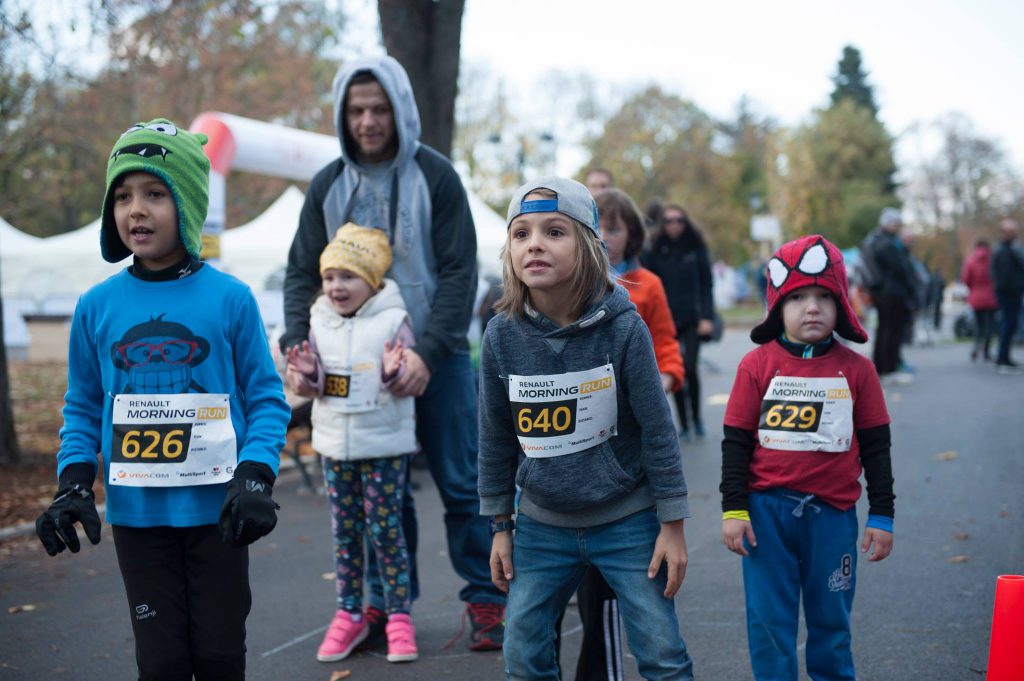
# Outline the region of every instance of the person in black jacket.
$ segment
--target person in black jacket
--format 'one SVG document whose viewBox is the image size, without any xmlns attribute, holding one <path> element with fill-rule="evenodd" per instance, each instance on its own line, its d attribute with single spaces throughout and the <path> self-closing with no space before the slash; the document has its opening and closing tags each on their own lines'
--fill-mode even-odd
<svg viewBox="0 0 1024 681">
<path fill-rule="evenodd" d="M 685 374 L 685 387 L 674 394 L 684 439 L 689 439 L 688 402 L 695 434 L 700 438 L 705 435 L 700 406 L 700 381 L 698 371 L 699 347 L 701 341 L 710 339 L 713 332 L 713 283 L 707 246 L 703 236 L 682 206 L 668 202 L 663 207 L 651 235 L 651 248 L 641 256 L 642 264 L 657 275 L 664 285 L 683 355 Z"/>
<path fill-rule="evenodd" d="M 906 248 L 900 238 L 900 231 L 903 225 L 899 209 L 889 207 L 881 211 L 878 227 L 865 243 L 877 265 L 879 278 L 869 290 L 878 313 L 878 322 L 873 353 L 873 359 L 878 375 L 884 381 L 911 382 L 912 376 L 899 371 L 900 349 L 906 327 L 910 320 L 917 294 L 917 275 Z"/>
<path fill-rule="evenodd" d="M 996 366 L 1002 368 L 1011 369 L 1018 368 L 1018 364 L 1010 359 L 1010 348 L 1017 329 L 1024 292 L 1024 249 L 1017 241 L 1019 230 L 1017 223 L 1011 219 L 1004 219 L 1000 226 L 1000 242 L 992 256 L 992 275 L 1000 312 L 999 345 Z"/>
</svg>

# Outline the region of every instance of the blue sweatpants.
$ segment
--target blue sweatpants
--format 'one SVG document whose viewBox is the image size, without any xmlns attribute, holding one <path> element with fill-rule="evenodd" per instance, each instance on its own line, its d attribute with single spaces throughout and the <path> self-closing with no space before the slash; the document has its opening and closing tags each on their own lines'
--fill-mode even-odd
<svg viewBox="0 0 1024 681">
<path fill-rule="evenodd" d="M 747 546 L 750 556 L 742 558 L 746 603 L 748 638 L 752 668 L 756 681 L 798 681 L 798 667 L 796 645 L 801 594 L 807 628 L 806 663 L 808 673 L 814 681 L 853 681 L 855 677 L 851 648 L 850 615 L 855 588 L 858 527 L 855 509 L 841 511 L 811 495 L 782 489 L 750 493 L 749 508 L 751 523 L 759 545 L 755 549 Z"/>
</svg>

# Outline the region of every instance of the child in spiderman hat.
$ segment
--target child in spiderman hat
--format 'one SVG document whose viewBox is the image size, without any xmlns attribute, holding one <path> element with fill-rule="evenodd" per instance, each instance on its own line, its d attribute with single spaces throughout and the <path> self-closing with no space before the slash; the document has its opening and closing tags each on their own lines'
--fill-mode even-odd
<svg viewBox="0 0 1024 681">
<path fill-rule="evenodd" d="M 855 506 L 861 492 L 859 478 L 863 467 L 870 509 L 859 550 L 872 562 L 884 559 L 892 551 L 894 502 L 890 455 L 890 423 L 879 379 L 870 360 L 836 341 L 834 332 L 850 341 L 864 343 L 868 337 L 850 306 L 846 271 L 840 250 L 820 235 L 810 235 L 782 245 L 768 263 L 767 316 L 750 334 L 759 346 L 742 358 L 724 417 L 722 478 L 723 542 L 728 549 L 742 556 L 750 656 L 755 679 L 798 679 L 796 643 L 801 593 L 807 629 L 806 667 L 812 679 L 855 679 L 851 648 L 850 615 L 855 588 L 858 529 Z"/>
</svg>

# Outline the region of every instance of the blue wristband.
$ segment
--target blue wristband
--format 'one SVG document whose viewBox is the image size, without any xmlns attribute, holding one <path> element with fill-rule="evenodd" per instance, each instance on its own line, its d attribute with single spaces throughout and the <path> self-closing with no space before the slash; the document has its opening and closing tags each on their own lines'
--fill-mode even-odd
<svg viewBox="0 0 1024 681">
<path fill-rule="evenodd" d="M 866 524 L 867 527 L 886 531 L 893 534 L 894 520 L 892 517 L 870 514 Z"/>
</svg>

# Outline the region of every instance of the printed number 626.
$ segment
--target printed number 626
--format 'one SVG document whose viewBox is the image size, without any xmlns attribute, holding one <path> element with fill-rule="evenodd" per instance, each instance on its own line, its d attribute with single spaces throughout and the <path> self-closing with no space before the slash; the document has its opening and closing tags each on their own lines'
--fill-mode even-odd
<svg viewBox="0 0 1024 681">
<path fill-rule="evenodd" d="M 186 458 L 191 434 L 191 424 L 158 424 L 146 429 L 130 429 L 115 426 L 115 440 L 112 454 L 114 459 L 120 461 L 133 461 L 154 463 L 165 462 L 177 462 Z"/>
</svg>

